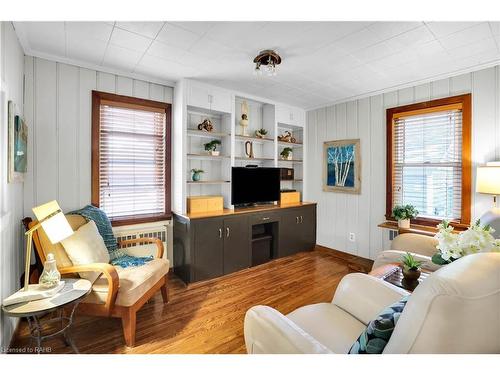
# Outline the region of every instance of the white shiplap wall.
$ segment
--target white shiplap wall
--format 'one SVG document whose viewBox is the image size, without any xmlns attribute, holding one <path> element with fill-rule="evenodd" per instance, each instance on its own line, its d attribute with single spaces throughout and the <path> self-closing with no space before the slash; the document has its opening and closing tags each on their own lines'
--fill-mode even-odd
<svg viewBox="0 0 500 375">
<path fill-rule="evenodd" d="M 376 226 L 384 221 L 385 207 L 386 148 L 386 133 L 385 110 L 392 107 L 471 92 L 473 96 L 473 127 L 472 156 L 473 168 L 486 162 L 500 159 L 500 66 L 486 69 L 433 82 L 314 110 L 307 113 L 308 150 L 307 167 L 308 171 L 306 200 L 318 201 L 318 219 L 317 240 L 318 244 L 368 258 L 374 259 L 379 252 L 389 247 L 388 232 Z M 322 142 L 346 138 L 360 138 L 361 142 L 362 186 L 360 195 L 355 195 L 322 191 Z M 472 204 L 472 212 L 474 219 L 479 217 L 491 206 L 491 197 L 473 193 Z M 350 231 L 356 234 L 356 241 L 351 243 L 348 239 Z"/>
<path fill-rule="evenodd" d="M 21 221 L 23 217 L 23 183 L 7 183 L 7 141 L 8 137 L 7 122 L 7 109 L 4 103 L 0 103 L 0 231 L 0 301 L 16 291 L 20 286 L 19 281 L 24 268 L 23 233 Z M 17 114 L 23 115 L 23 64 L 24 54 L 11 23 L 7 22 L 0 22 L 0 90 L 6 96 L 5 100 L 12 100 L 17 108 Z M 17 319 L 7 317 L 0 311 L 0 348 L 7 348 L 15 328 Z M 33 128 L 28 124 L 30 137 Z"/>
<path fill-rule="evenodd" d="M 165 102 L 172 103 L 173 88 L 125 77 L 33 57 L 25 56 L 25 116 L 28 124 L 33 124 L 28 147 L 29 158 L 28 171 L 24 190 L 25 206 L 25 214 L 32 216 L 31 208 L 56 198 L 64 211 L 79 209 L 91 201 L 91 91 L 96 90 Z"/>
</svg>

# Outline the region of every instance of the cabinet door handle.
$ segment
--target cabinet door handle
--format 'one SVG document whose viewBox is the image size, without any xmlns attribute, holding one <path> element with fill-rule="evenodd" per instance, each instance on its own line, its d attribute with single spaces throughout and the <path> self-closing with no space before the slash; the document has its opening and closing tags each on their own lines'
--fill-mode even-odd
<svg viewBox="0 0 500 375">
<path fill-rule="evenodd" d="M 265 221 L 270 219 L 270 217 L 263 217 L 262 220 Z"/>
<path fill-rule="evenodd" d="M 300 219 L 300 223 L 303 223 L 303 217 L 301 214 Z"/>
<path fill-rule="evenodd" d="M 228 227 L 226 227 L 226 237 L 229 238 L 230 234 L 230 228 Z"/>
<path fill-rule="evenodd" d="M 219 238 L 222 238 L 222 228 L 219 228 Z"/>
<path fill-rule="evenodd" d="M 297 215 L 296 220 L 296 224 L 299 224 L 299 218 Z"/>
</svg>

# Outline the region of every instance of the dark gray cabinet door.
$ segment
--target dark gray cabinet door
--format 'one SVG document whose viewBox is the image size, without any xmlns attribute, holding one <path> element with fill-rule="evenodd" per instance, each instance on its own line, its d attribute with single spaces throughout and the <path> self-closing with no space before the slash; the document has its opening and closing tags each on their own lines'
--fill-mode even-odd
<svg viewBox="0 0 500 375">
<path fill-rule="evenodd" d="M 250 267 L 251 263 L 251 246 L 248 216 L 238 215 L 232 218 L 228 218 L 224 219 L 224 263 L 223 268 L 224 274 L 226 274 Z"/>
<path fill-rule="evenodd" d="M 300 236 L 301 238 L 300 227 L 299 210 L 294 209 L 292 210 L 283 210 L 281 214 L 281 220 L 279 228 L 279 257 L 291 255 L 301 250 Z"/>
<path fill-rule="evenodd" d="M 224 224 L 223 219 L 219 218 L 211 219 L 197 220 L 195 224 L 194 247 L 194 266 L 193 264 L 194 281 L 198 281 L 217 277 L 223 275 L 223 255 L 224 233 Z"/>
<path fill-rule="evenodd" d="M 299 213 L 299 222 L 301 237 L 300 241 L 301 243 L 301 251 L 307 250 L 311 250 L 315 247 L 316 243 L 316 206 L 309 206 L 301 209 Z"/>
</svg>

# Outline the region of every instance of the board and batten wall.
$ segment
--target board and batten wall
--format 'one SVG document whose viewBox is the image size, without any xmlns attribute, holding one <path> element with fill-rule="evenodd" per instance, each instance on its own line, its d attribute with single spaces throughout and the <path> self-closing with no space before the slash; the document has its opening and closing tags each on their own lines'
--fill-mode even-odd
<svg viewBox="0 0 500 375">
<path fill-rule="evenodd" d="M 173 91 L 171 87 L 56 62 L 29 56 L 25 56 L 25 117 L 28 124 L 34 124 L 28 147 L 29 156 L 28 171 L 24 190 L 25 214 L 31 216 L 31 207 L 56 199 L 64 211 L 78 209 L 90 203 L 91 199 L 91 91 L 96 90 L 164 102 L 172 103 Z"/>
<path fill-rule="evenodd" d="M 7 183 L 8 166 L 7 157 L 8 157 L 7 100 L 12 100 L 16 107 L 16 114 L 23 116 L 23 85 L 24 53 L 18 40 L 11 22 L 0 22 L 0 75 L 1 79 L 0 90 L 0 126 L 1 130 L 0 137 L 0 245 L 0 301 L 20 288 L 20 278 L 24 269 L 24 251 L 23 230 L 21 222 L 24 210 L 23 201 L 23 182 Z M 8 318 L 0 311 L 0 348 L 7 348 L 17 323 L 17 318 Z M 32 127 L 28 123 L 30 135 Z"/>
<path fill-rule="evenodd" d="M 389 231 L 376 227 L 385 220 L 386 184 L 386 109 L 397 106 L 466 93 L 472 93 L 472 144 L 473 190 L 475 186 L 475 168 L 489 161 L 500 160 L 500 67 L 496 66 L 474 72 L 381 94 L 313 110 L 307 112 L 307 149 L 310 150 L 307 160 L 307 200 L 318 202 L 318 215 L 317 242 L 321 245 L 374 260 L 378 253 L 390 246 Z M 361 145 L 361 195 L 322 191 L 323 142 L 327 141 L 352 138 L 359 138 Z M 472 197 L 472 215 L 475 220 L 489 209 L 492 203 L 491 197 L 473 192 Z M 355 233 L 355 242 L 349 241 L 349 233 Z"/>
</svg>

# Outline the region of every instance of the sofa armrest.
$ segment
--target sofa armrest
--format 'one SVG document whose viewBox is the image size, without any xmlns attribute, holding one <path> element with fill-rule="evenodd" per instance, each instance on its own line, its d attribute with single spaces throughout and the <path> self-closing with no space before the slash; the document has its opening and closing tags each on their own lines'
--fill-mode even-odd
<svg viewBox="0 0 500 375">
<path fill-rule="evenodd" d="M 118 241 L 118 246 L 120 247 L 124 247 L 130 244 L 156 244 L 157 248 L 157 251 L 156 258 L 163 258 L 164 248 L 163 242 L 160 239 L 156 238 L 152 238 L 142 237 L 144 238 L 127 239 L 129 240 Z"/>
<path fill-rule="evenodd" d="M 352 273 L 343 277 L 336 290 L 332 303 L 344 310 L 366 325 L 380 313 L 384 308 L 397 301 L 410 293 L 378 278 L 366 274 L 356 273 Z"/>
<path fill-rule="evenodd" d="M 373 265 L 372 269 L 377 268 L 386 264 L 395 263 L 401 263 L 401 257 L 407 252 L 398 250 L 386 250 L 379 253 Z M 416 260 L 424 262 L 421 267 L 427 270 L 435 271 L 441 267 L 441 266 L 433 263 L 431 257 L 415 253 L 411 253 Z"/>
<path fill-rule="evenodd" d="M 114 307 L 115 302 L 119 287 L 119 278 L 118 274 L 116 270 L 112 265 L 105 263 L 90 263 L 92 264 L 80 265 L 76 265 L 65 267 L 57 268 L 62 275 L 67 274 L 72 274 L 82 272 L 95 272 L 102 273 L 108 282 L 108 293 L 105 305 L 105 308 L 108 315 L 110 315 Z"/>
<path fill-rule="evenodd" d="M 254 306 L 246 312 L 244 323 L 244 334 L 246 347 L 249 354 L 298 354 L 302 353 L 315 354 L 320 354 L 331 353 L 331 351 L 304 331 L 288 318 L 273 308 L 266 306 Z"/>
</svg>

